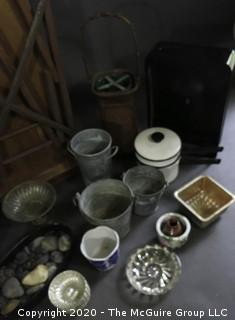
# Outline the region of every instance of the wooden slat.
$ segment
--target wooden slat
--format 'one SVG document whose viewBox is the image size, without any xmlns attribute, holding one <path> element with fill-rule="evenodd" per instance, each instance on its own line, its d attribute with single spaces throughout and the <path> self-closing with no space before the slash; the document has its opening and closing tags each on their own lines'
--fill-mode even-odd
<svg viewBox="0 0 235 320">
<path fill-rule="evenodd" d="M 34 112 L 29 109 L 24 107 L 25 106 L 20 106 L 13 104 L 11 104 L 10 109 L 19 115 L 35 122 L 35 121 L 42 125 L 48 126 L 53 128 L 55 129 L 59 129 L 69 136 L 70 136 L 74 135 L 76 131 L 73 129 L 67 127 L 55 121 L 50 119 L 39 113 Z M 5 104 L 5 100 L 0 96 L 0 106 Z"/>
<path fill-rule="evenodd" d="M 18 160 L 38 151 L 46 147 L 47 147 L 52 144 L 52 141 L 47 141 L 37 146 L 31 148 L 25 151 L 20 153 L 15 156 L 2 161 L 3 165 L 7 165 Z"/>
<path fill-rule="evenodd" d="M 25 90 L 25 86 L 27 87 L 28 93 L 28 100 L 30 95 L 37 101 L 37 105 L 44 109 L 45 110 L 47 110 L 44 99 L 42 99 L 42 95 L 39 94 L 37 90 L 39 90 L 39 84 L 37 81 L 34 85 L 32 77 L 32 73 L 30 73 L 30 77 L 25 79 L 23 79 L 22 84 L 23 89 L 21 90 Z M 10 43 L 8 38 L 7 38 L 2 30 L 0 30 L 0 39 L 2 46 L 4 49 L 5 53 L 4 57 L 8 66 L 11 66 L 11 71 L 15 73 L 14 61 L 15 62 L 19 62 L 17 57 L 16 59 L 12 43 Z M 33 102 L 28 102 L 30 107 L 33 107 L 34 109 L 38 109 L 38 107 L 35 108 L 35 103 Z M 41 70 L 41 69 L 37 70 L 40 74 Z M 7 55 L 7 58 L 5 58 L 5 55 Z"/>
<path fill-rule="evenodd" d="M 26 32 L 29 29 L 32 23 L 33 19 L 32 12 L 30 4 L 28 0 L 19 0 L 21 1 L 10 0 L 10 3 L 13 9 L 23 23 L 23 26 Z M 58 77 L 57 72 L 48 48 L 48 44 L 44 41 L 43 37 L 39 34 L 36 40 L 36 43 L 40 54 L 46 66 L 50 71 L 54 80 L 54 81 L 58 81 Z"/>
<path fill-rule="evenodd" d="M 0 132 L 6 125 L 9 116 L 10 108 L 10 103 L 12 103 L 16 97 L 19 91 L 21 84 L 21 82 L 24 76 L 25 68 L 28 59 L 31 53 L 39 31 L 41 27 L 44 11 L 46 6 L 47 0 L 40 0 L 34 17 L 30 31 L 25 44 L 23 52 L 22 52 L 20 60 L 15 73 L 14 78 L 7 97 L 6 103 L 0 113 Z"/>
<path fill-rule="evenodd" d="M 48 97 L 49 103 L 54 120 L 55 120 L 59 123 L 63 124 L 63 122 L 61 112 L 59 106 L 57 95 L 56 91 L 55 86 L 51 77 L 49 73 L 48 72 L 44 72 L 45 85 L 45 89 L 48 93 Z M 56 132 L 59 139 L 62 143 L 66 141 L 65 140 L 64 133 L 58 129 L 57 128 Z"/>
<path fill-rule="evenodd" d="M 20 134 L 25 133 L 25 132 L 38 127 L 38 124 L 36 123 L 29 125 L 25 127 L 23 127 L 17 130 L 11 132 L 7 134 L 3 135 L 0 136 L 0 141 L 4 141 L 15 137 L 16 136 Z"/>
<path fill-rule="evenodd" d="M 13 59 L 12 55 L 13 55 L 11 46 L 4 34 L 0 29 L 0 58 L 9 78 L 12 78 L 16 71 L 14 67 L 11 62 L 11 59 Z M 41 112 L 41 109 L 38 103 L 32 94 L 30 88 L 29 90 L 28 86 L 23 79 L 20 88 L 21 93 L 22 92 L 23 96 L 28 104 L 30 106 L 35 110 Z M 56 145 L 59 145 L 58 141 L 53 131 L 49 128 L 45 128 L 46 135 L 47 135 L 49 139 L 53 141 Z M 48 111 L 44 109 L 47 115 L 48 115 Z M 43 104 L 40 106 L 43 107 Z"/>
<path fill-rule="evenodd" d="M 71 137 L 75 132 L 70 126 L 69 122 L 74 120 L 72 114 L 68 119 L 68 110 L 66 103 L 70 105 L 70 112 L 72 113 L 69 97 L 61 69 L 60 70 L 60 78 L 58 70 L 60 63 L 56 56 L 58 53 L 58 43 L 49 44 L 50 40 L 55 38 L 55 29 L 48 28 L 48 20 L 42 30 L 44 34 L 38 34 L 32 51 L 27 61 L 24 74 L 13 103 L 8 108 L 12 111 L 3 136 L 0 138 L 2 153 L 0 150 L 0 156 L 4 157 L 5 164 L 0 158 L 0 195 L 16 184 L 28 179 L 40 177 L 46 180 L 59 177 L 58 175 L 65 174 L 73 167 L 75 163 L 65 150 L 61 148 L 57 149 L 49 137 L 49 143 L 46 139 L 44 133 L 41 129 L 50 130 L 58 135 Z M 4 35 L 10 46 L 4 46 L 7 57 L 5 66 L 0 62 L 0 112 L 2 107 L 6 102 L 5 97 L 10 86 L 10 83 L 14 76 L 27 39 L 27 34 L 33 20 L 32 16 L 35 10 L 31 8 L 31 0 L 0 0 L 0 30 Z M 44 70 L 50 74 L 52 91 L 53 93 L 49 102 L 49 96 L 45 89 L 45 82 L 42 76 Z M 50 102 L 54 100 L 58 102 L 59 108 L 55 109 Z M 4 180 L 1 168 L 8 174 Z M 59 85 L 60 79 L 63 79 L 63 83 Z M 32 130 L 27 132 L 27 128 L 32 128 Z M 56 115 L 55 111 L 61 113 Z M 42 143 L 46 147 L 41 147 Z M 60 120 L 57 115 L 61 116 Z"/>
<path fill-rule="evenodd" d="M 71 169 L 77 164 L 73 161 L 72 157 L 64 157 L 63 155 L 55 158 L 53 149 L 50 144 L 47 148 L 39 150 L 33 154 L 30 155 L 10 164 L 6 167 L 8 170 L 8 174 L 7 179 L 0 181 L 0 198 L 11 188 L 20 183 L 26 180 L 33 179 L 39 179 L 43 180 L 58 179 L 61 175 L 65 176 L 70 174 Z"/>
<path fill-rule="evenodd" d="M 59 80 L 59 86 L 61 91 L 63 106 L 65 116 L 67 125 L 72 128 L 74 127 L 74 119 L 71 106 L 71 103 L 68 91 L 62 70 L 62 65 L 60 60 L 58 44 L 57 42 L 56 35 L 54 20 L 53 14 L 52 13 L 50 0 L 48 0 L 45 13 L 45 19 L 47 28 L 48 36 L 51 48 L 58 74 Z"/>
</svg>

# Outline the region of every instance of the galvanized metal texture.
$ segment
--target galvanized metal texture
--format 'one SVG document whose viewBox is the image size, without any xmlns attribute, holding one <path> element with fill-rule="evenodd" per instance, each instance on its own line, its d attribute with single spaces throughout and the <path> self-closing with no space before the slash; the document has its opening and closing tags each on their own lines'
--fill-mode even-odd
<svg viewBox="0 0 235 320">
<path fill-rule="evenodd" d="M 160 200 L 164 192 L 167 185 L 163 174 L 157 169 L 153 167 L 147 166 L 140 166 L 133 167 L 128 170 L 123 175 L 123 181 L 130 189 L 134 195 L 134 213 L 141 216 L 148 216 L 156 212 L 158 208 Z"/>
<path fill-rule="evenodd" d="M 87 185 L 97 180 L 107 178 L 111 176 L 112 157 L 117 153 L 118 147 L 112 147 L 112 138 L 107 131 L 101 129 L 91 128 L 79 132 L 72 138 L 68 147 L 68 151 L 74 156 L 79 165 L 84 182 Z"/>
</svg>

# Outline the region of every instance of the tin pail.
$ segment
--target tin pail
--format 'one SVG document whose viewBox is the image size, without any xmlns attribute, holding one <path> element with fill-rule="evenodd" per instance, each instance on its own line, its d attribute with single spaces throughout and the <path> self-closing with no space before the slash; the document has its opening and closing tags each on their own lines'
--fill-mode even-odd
<svg viewBox="0 0 235 320">
<path fill-rule="evenodd" d="M 150 215 L 156 211 L 158 207 L 160 199 L 164 192 L 166 186 L 166 182 L 163 174 L 157 169 L 152 167 L 146 166 L 137 166 L 128 170 L 123 176 L 123 182 L 130 188 L 133 193 L 135 198 L 134 205 L 134 213 L 141 216 L 146 216 Z"/>
<path fill-rule="evenodd" d="M 133 201 L 133 197 L 130 190 L 122 181 L 114 179 L 104 179 L 93 183 L 86 187 L 84 191 L 80 194 L 76 192 L 75 198 L 78 202 L 81 213 L 88 222 L 93 225 L 102 225 L 107 226 L 117 231 L 121 238 L 125 237 L 129 233 Z"/>
<path fill-rule="evenodd" d="M 110 177 L 111 171 L 111 165 L 112 157 L 116 154 L 118 150 L 118 146 L 112 146 L 112 138 L 109 133 L 104 130 L 100 129 L 86 129 L 76 134 L 71 140 L 68 148 L 77 161 L 81 171 L 85 184 L 87 185 L 94 181 Z"/>
</svg>

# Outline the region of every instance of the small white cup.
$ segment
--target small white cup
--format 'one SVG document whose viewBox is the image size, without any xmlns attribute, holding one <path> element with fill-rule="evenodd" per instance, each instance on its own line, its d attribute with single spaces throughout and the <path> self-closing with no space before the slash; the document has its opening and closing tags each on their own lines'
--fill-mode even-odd
<svg viewBox="0 0 235 320">
<path fill-rule="evenodd" d="M 83 255 L 90 263 L 92 265 L 97 269 L 101 271 L 106 271 L 112 269 L 117 263 L 119 256 L 119 242 L 120 242 L 118 233 L 112 229 L 108 227 L 104 226 L 99 226 L 95 228 L 88 231 L 83 235 L 80 247 L 80 249 Z"/>
</svg>

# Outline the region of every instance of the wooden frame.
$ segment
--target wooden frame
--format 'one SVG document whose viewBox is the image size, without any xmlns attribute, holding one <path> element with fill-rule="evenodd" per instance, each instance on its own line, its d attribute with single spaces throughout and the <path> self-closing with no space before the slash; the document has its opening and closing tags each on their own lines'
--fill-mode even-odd
<svg viewBox="0 0 235 320">
<path fill-rule="evenodd" d="M 49 180 L 67 172 L 73 167 L 74 163 L 66 151 L 67 140 L 75 133 L 73 121 L 73 115 L 68 92 L 62 70 L 59 56 L 59 52 L 50 0 L 38 0 L 36 11 L 31 6 L 29 0 L 2 0 L 0 4 L 0 135 L 0 196 L 11 187 L 24 180 L 37 178 Z"/>
</svg>

